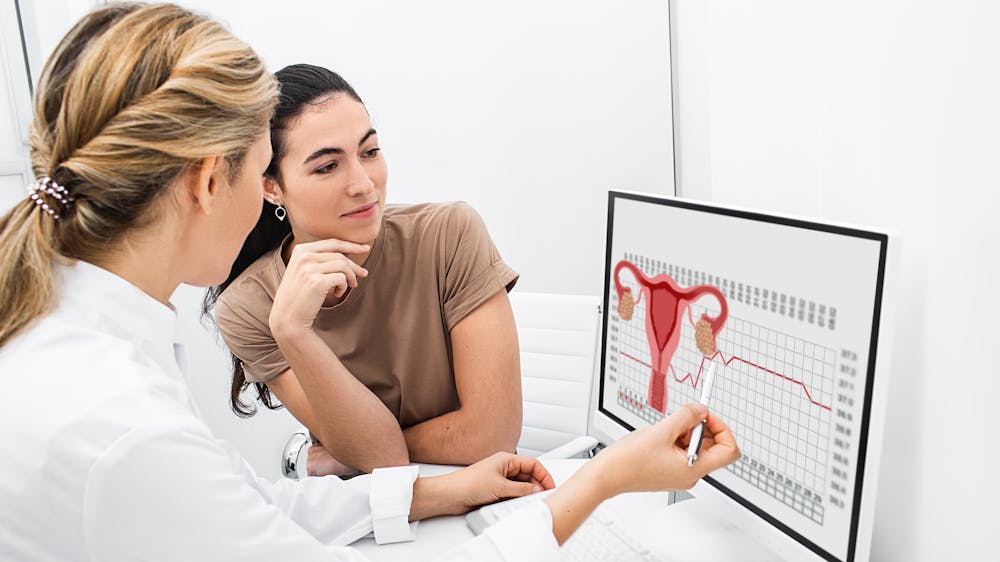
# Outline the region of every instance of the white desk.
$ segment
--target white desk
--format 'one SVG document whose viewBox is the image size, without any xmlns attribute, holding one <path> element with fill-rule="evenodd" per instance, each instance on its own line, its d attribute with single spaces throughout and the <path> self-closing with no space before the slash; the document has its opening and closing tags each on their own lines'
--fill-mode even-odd
<svg viewBox="0 0 1000 562">
<path fill-rule="evenodd" d="M 634 530 L 644 537 L 644 542 L 666 561 L 685 561 L 730 562 L 734 560 L 758 561 L 807 560 L 819 560 L 810 556 L 805 558 L 795 550 L 768 548 L 726 520 L 718 518 L 711 506 L 697 501 L 681 501 L 670 505 L 668 492 L 624 494 L 606 501 L 603 506 L 613 512 Z M 352 545 L 373 561 L 395 561 L 419 562 L 440 556 L 451 548 L 475 536 L 467 526 L 464 515 L 435 518 L 421 522 L 416 531 L 417 541 L 378 546 L 372 538 L 362 539 Z M 558 485 L 562 484 L 587 461 L 578 459 L 559 459 L 542 461 Z M 421 465 L 421 474 L 427 476 L 450 472 L 460 467 Z"/>
<path fill-rule="evenodd" d="M 417 562 L 431 559 L 442 554 L 451 548 L 475 536 L 467 526 L 464 515 L 440 517 L 422 521 L 417 528 L 415 541 L 378 546 L 372 538 L 362 539 L 352 545 L 373 561 L 400 561 Z M 624 494 L 605 503 L 631 522 L 634 517 L 637 527 L 642 519 L 646 519 L 649 513 L 666 507 L 668 503 L 668 493 Z M 557 485 L 562 484 L 587 461 L 579 459 L 543 460 L 544 466 L 548 469 Z M 450 472 L 459 467 L 421 465 L 421 475 L 428 476 Z"/>
</svg>

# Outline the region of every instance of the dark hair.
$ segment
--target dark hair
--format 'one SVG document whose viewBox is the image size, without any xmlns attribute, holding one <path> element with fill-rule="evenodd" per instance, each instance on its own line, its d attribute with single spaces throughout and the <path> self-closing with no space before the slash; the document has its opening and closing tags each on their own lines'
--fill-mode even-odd
<svg viewBox="0 0 1000 562">
<path fill-rule="evenodd" d="M 264 175 L 282 186 L 279 163 L 287 151 L 285 131 L 307 106 L 324 102 L 335 94 L 345 94 L 362 104 L 360 97 L 345 79 L 328 69 L 308 64 L 296 64 L 284 68 L 275 73 L 280 89 L 280 95 L 270 124 L 271 142 L 273 155 Z M 277 220 L 275 213 L 276 206 L 265 200 L 260 217 L 245 241 L 228 277 L 222 284 L 212 287 L 207 291 L 203 304 L 203 312 L 207 317 L 219 297 L 252 263 L 265 254 L 278 248 L 282 241 L 291 231 L 290 223 Z M 238 416 L 248 417 L 256 413 L 256 409 L 241 399 L 241 394 L 249 385 L 240 359 L 232 355 L 231 407 Z M 259 399 L 268 409 L 279 409 L 281 405 L 275 403 L 267 385 L 258 381 L 255 385 Z"/>
</svg>

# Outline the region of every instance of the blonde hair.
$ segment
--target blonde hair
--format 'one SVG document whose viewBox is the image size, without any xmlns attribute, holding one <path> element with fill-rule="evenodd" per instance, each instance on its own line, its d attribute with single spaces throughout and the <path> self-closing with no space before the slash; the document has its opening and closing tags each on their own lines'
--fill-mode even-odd
<svg viewBox="0 0 1000 562">
<path fill-rule="evenodd" d="M 173 5 L 114 4 L 88 14 L 67 33 L 48 60 L 40 78 L 30 136 L 31 157 L 35 176 L 48 176 L 67 189 L 74 200 L 58 220 L 37 209 L 29 198 L 22 201 L 0 220 L 0 346 L 55 306 L 58 298 L 52 265 L 66 258 L 93 261 L 115 249 L 125 233 L 154 221 L 153 205 L 183 170 L 209 156 L 225 156 L 230 174 L 236 176 L 248 149 L 266 130 L 277 96 L 277 84 L 254 51 L 216 22 Z"/>
</svg>

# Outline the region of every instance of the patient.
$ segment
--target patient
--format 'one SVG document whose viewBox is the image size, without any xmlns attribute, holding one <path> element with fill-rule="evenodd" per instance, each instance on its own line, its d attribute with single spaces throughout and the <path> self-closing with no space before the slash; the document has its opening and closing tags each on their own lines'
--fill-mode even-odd
<svg viewBox="0 0 1000 562">
<path fill-rule="evenodd" d="M 521 430 L 521 396 L 518 346 L 513 317 L 507 295 L 519 276 L 502 261 L 479 215 L 465 203 L 386 205 L 387 165 L 364 103 L 348 83 L 327 69 L 299 63 L 276 73 L 282 94 L 270 127 L 273 157 L 265 175 L 265 205 L 257 225 L 248 238 L 227 279 L 206 297 L 206 311 L 214 304 L 216 322 L 233 356 L 232 406 L 238 414 L 253 415 L 239 395 L 253 382 L 263 403 L 273 408 L 272 394 L 326 446 L 310 450 L 309 474 L 344 474 L 415 462 L 468 465 L 497 451 L 514 451 Z M 306 399 L 311 390 L 299 375 L 306 371 L 319 373 L 338 388 L 337 399 L 317 406 Z M 283 341 L 272 328 L 277 324 L 311 326 L 307 340 Z M 344 290 L 333 289 L 344 280 Z"/>
</svg>

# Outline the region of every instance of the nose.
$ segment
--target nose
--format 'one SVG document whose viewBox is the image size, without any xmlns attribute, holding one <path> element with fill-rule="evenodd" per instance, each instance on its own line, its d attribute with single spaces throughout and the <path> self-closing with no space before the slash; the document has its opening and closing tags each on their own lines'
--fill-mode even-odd
<svg viewBox="0 0 1000 562">
<path fill-rule="evenodd" d="M 350 169 L 346 191 L 347 195 L 351 197 L 368 194 L 374 191 L 375 186 L 364 165 L 358 160 L 353 160 Z"/>
</svg>

